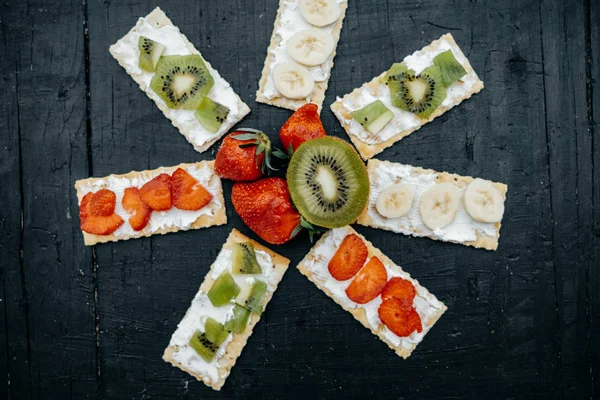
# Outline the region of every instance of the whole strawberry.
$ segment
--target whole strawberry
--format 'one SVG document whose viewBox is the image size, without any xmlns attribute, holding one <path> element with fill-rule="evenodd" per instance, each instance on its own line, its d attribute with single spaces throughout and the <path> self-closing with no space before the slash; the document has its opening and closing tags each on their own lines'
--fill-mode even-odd
<svg viewBox="0 0 600 400">
<path fill-rule="evenodd" d="M 285 123 L 280 130 L 280 138 L 284 151 L 290 153 L 295 150 L 303 143 L 309 140 L 325 136 L 327 135 L 321 121 L 318 111 L 318 107 L 316 104 L 308 103 L 299 108 Z"/>
<path fill-rule="evenodd" d="M 271 166 L 271 156 L 272 154 L 271 143 L 267 135 L 260 131 L 248 128 L 244 128 L 232 133 L 225 137 L 219 150 L 217 153 L 214 166 L 215 172 L 219 177 L 236 181 L 251 181 L 257 179 L 268 173 L 268 169 L 275 170 Z"/>
</svg>

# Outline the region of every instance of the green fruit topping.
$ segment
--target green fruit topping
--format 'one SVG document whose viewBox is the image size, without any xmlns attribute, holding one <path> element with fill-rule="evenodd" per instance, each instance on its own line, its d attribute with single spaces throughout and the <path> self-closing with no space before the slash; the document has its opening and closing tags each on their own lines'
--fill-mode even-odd
<svg viewBox="0 0 600 400">
<path fill-rule="evenodd" d="M 218 346 L 222 344 L 226 339 L 229 333 L 224 327 L 224 326 L 214 319 L 210 317 L 208 317 L 205 323 L 205 335 L 207 339 L 213 343 Z"/>
<path fill-rule="evenodd" d="M 352 112 L 352 117 L 364 127 L 368 131 L 373 135 L 376 135 L 393 119 L 394 115 L 380 100 L 378 100 L 358 110 Z"/>
<path fill-rule="evenodd" d="M 209 290 L 207 295 L 213 305 L 217 307 L 223 305 L 227 303 L 233 298 L 239 294 L 240 290 L 239 286 L 236 283 L 232 276 L 228 271 L 224 271 L 215 281 Z"/>
<path fill-rule="evenodd" d="M 261 274 L 262 270 L 260 264 L 258 263 L 253 245 L 249 241 L 244 243 L 236 243 L 233 245 L 232 258 L 232 270 L 233 274 Z"/>
<path fill-rule="evenodd" d="M 243 333 L 248 323 L 251 312 L 247 309 L 235 303 L 233 310 L 233 318 L 227 321 L 224 326 L 225 329 L 231 332 L 238 333 Z"/>
<path fill-rule="evenodd" d="M 140 51 L 140 56 L 138 66 L 143 70 L 150 72 L 154 71 L 159 60 L 163 53 L 166 48 L 163 44 L 154 41 L 150 39 L 140 35 L 138 43 L 138 48 Z"/>
<path fill-rule="evenodd" d="M 450 49 L 437 55 L 433 60 L 434 65 L 438 67 L 441 72 L 441 76 L 443 85 L 447 88 L 453 84 L 459 79 L 466 75 L 466 71 L 462 65 L 457 61 Z"/>
<path fill-rule="evenodd" d="M 254 313 L 261 315 L 263 308 L 264 298 L 266 293 L 267 287 L 266 283 L 259 280 L 253 279 L 245 283 L 236 299 L 236 303 Z"/>
<path fill-rule="evenodd" d="M 205 323 L 204 332 L 196 331 L 188 343 L 205 361 L 210 362 L 214 357 L 219 347 L 226 339 L 229 333 L 221 324 L 212 318 L 208 317 Z"/>
<path fill-rule="evenodd" d="M 205 96 L 195 113 L 195 116 L 202 126 L 212 133 L 216 133 L 227 118 L 229 112 L 229 108 Z"/>
</svg>

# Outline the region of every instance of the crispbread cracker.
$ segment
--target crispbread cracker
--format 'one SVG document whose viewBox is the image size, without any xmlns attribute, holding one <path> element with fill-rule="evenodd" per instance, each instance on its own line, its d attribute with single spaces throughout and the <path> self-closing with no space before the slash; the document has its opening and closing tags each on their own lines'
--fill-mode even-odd
<svg viewBox="0 0 600 400">
<path fill-rule="evenodd" d="M 345 305 L 332 291 L 328 289 L 307 265 L 316 259 L 315 250 L 318 246 L 323 244 L 332 231 L 330 231 L 324 234 L 297 267 L 300 272 L 345 310 L 352 314 L 359 322 L 377 336 L 401 357 L 405 359 L 409 357 L 419 343 L 411 343 L 407 346 L 402 346 L 402 343 L 395 345 L 385 337 L 382 331 L 382 324 L 377 330 L 371 327 L 367 319 L 366 314 L 363 308 L 351 308 Z M 375 256 L 379 258 L 385 265 L 398 272 L 406 273 L 390 259 L 371 243 L 349 226 L 337 229 L 347 229 L 347 234 L 354 234 L 361 238 L 367 246 L 368 252 L 368 258 Z M 427 300 L 439 302 L 441 306 L 430 318 L 427 325 L 423 325 L 423 337 L 448 308 L 430 293 L 415 280 L 407 274 L 409 278 L 403 277 L 405 279 L 410 279 L 416 288 L 418 288 L 425 292 Z M 326 260 L 327 264 L 330 261 Z"/>
<path fill-rule="evenodd" d="M 169 346 L 164 350 L 163 359 L 168 362 L 193 376 L 215 390 L 220 390 L 223 385 L 252 332 L 254 327 L 260 319 L 259 315 L 252 313 L 247 326 L 244 332 L 239 334 L 233 333 L 232 339 L 227 345 L 225 349 L 225 353 L 222 357 L 223 363 L 218 366 L 219 380 L 215 382 L 211 382 L 209 377 L 190 370 L 173 359 L 173 354 L 178 350 L 177 346 Z M 251 242 L 255 249 L 263 251 L 269 254 L 272 258 L 274 271 L 279 276 L 278 285 L 287 269 L 289 265 L 290 260 L 276 253 L 255 241 L 247 237 L 235 229 L 234 228 L 222 248 L 230 248 L 234 243 Z M 207 293 L 215 280 L 211 277 L 212 265 L 206 276 L 204 281 L 200 287 L 200 291 Z M 265 295 L 265 308 L 271 298 L 274 292 L 267 291 Z"/>
<path fill-rule="evenodd" d="M 494 237 L 485 235 L 478 231 L 475 232 L 477 237 L 475 241 L 460 242 L 448 240 L 450 242 L 490 250 L 497 250 L 501 225 L 501 221 L 494 223 L 495 233 Z M 447 182 L 460 183 L 467 185 L 474 179 L 473 177 L 447 173 L 448 172 L 439 172 L 429 169 L 425 169 L 418 167 L 413 167 L 412 173 L 415 175 L 436 173 L 436 182 L 439 183 Z M 387 227 L 379 225 L 368 215 L 369 210 L 375 210 L 375 205 L 370 200 L 369 203 L 357 221 L 358 224 L 380 229 L 391 230 Z M 394 165 L 398 163 L 373 159 L 368 162 L 367 168 L 369 176 L 370 184 L 373 185 L 377 183 L 377 169 L 382 164 Z M 490 182 L 500 191 L 505 201 L 508 188 L 506 184 L 495 182 Z M 444 240 L 428 234 L 414 230 L 410 234 L 414 236 L 424 236 L 436 240 Z M 413 203 L 413 207 L 418 206 Z M 461 200 L 461 207 L 463 206 Z"/>
<path fill-rule="evenodd" d="M 340 16 L 333 26 L 332 35 L 335 43 L 333 52 L 326 62 L 330 62 L 330 75 L 327 80 L 320 82 L 315 82 L 314 89 L 308 100 L 304 99 L 295 100 L 286 98 L 281 96 L 270 99 L 264 96 L 264 92 L 267 82 L 268 77 L 272 72 L 270 65 L 274 57 L 272 51 L 278 47 L 281 41 L 281 37 L 275 33 L 281 22 L 281 13 L 283 9 L 283 4 L 287 2 L 295 2 L 298 0 L 280 0 L 280 5 L 278 10 L 270 43 L 264 65 L 256 96 L 257 102 L 292 110 L 296 110 L 305 104 L 310 103 L 317 104 L 320 112 L 322 108 L 322 104 L 324 100 L 325 94 L 334 64 L 337 46 L 345 15 L 348 4 L 347 0 L 340 1 Z"/>
<path fill-rule="evenodd" d="M 108 178 L 112 177 L 117 178 L 138 178 L 143 174 L 164 173 L 171 174 L 178 168 L 185 168 L 194 166 L 201 167 L 206 164 L 214 171 L 214 161 L 203 161 L 196 163 L 181 164 L 171 167 L 161 167 L 154 170 L 138 171 L 133 171 L 126 174 L 118 175 L 114 174 L 101 178 L 90 178 L 76 181 L 75 186 L 77 192 L 78 204 L 80 204 L 82 199 L 87 192 L 82 191 L 84 187 L 95 183 L 94 188 L 98 190 L 105 188 L 111 189 L 106 182 Z M 211 202 L 206 207 L 213 207 L 214 211 L 213 215 L 201 215 L 187 230 L 196 229 L 226 224 L 227 220 L 225 205 L 220 178 L 215 174 L 210 180 L 217 179 L 219 182 L 219 192 L 214 196 L 221 206 L 219 207 Z M 147 230 L 147 227 L 133 235 L 128 236 L 102 235 L 96 235 L 83 232 L 85 245 L 90 246 L 99 243 L 111 242 L 168 233 L 182 230 L 178 227 L 162 228 L 152 232 Z M 130 223 L 125 219 L 125 224 Z"/>
<path fill-rule="evenodd" d="M 228 132 L 230 128 L 245 117 L 250 111 L 249 107 L 235 94 L 237 98 L 239 114 L 237 119 L 232 121 L 226 120 L 220 128 L 221 134 L 216 134 L 208 141 L 201 143 L 194 143 L 189 129 L 187 128 L 174 118 L 170 118 L 168 114 L 171 109 L 146 85 L 142 78 L 142 75 L 130 73 L 127 68 L 124 58 L 115 51 L 116 42 L 109 50 L 111 54 L 134 80 L 139 86 L 157 106 L 163 113 L 180 132 L 194 147 L 199 152 L 204 152 L 219 139 Z M 158 7 L 145 17 L 149 22 L 154 23 L 159 27 L 168 26 L 175 26 L 172 22 L 161 9 Z M 192 54 L 198 54 L 204 61 L 207 68 L 215 80 L 219 79 L 227 83 L 193 45 L 184 34 L 180 32 L 181 37 Z M 127 33 L 136 32 L 135 26 Z"/>
<path fill-rule="evenodd" d="M 466 62 L 462 64 L 468 74 L 474 74 L 477 81 L 470 91 L 463 96 L 454 100 L 450 105 L 444 106 L 440 105 L 427 119 L 421 119 L 421 124 L 413 128 L 398 132 L 390 138 L 380 143 L 374 144 L 367 143 L 363 141 L 357 136 L 351 133 L 351 123 L 353 119 L 350 110 L 344 106 L 343 101 L 347 99 L 353 99 L 360 95 L 363 89 L 370 88 L 378 95 L 378 91 L 381 87 L 380 83 L 386 75 L 387 71 L 376 77 L 342 98 L 338 98 L 331 106 L 331 109 L 343 127 L 363 159 L 366 160 L 372 157 L 418 129 L 468 98 L 482 90 L 484 86 L 482 81 L 478 77 L 470 64 L 454 40 L 451 34 L 448 33 L 416 53 L 426 53 L 438 49 L 443 38 L 453 45 L 452 51 L 464 57 Z"/>
</svg>

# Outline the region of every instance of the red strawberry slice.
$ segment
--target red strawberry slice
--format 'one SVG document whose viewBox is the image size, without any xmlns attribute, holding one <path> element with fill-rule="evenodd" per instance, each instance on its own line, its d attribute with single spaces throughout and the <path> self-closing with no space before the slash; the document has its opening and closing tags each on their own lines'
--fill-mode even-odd
<svg viewBox="0 0 600 400">
<path fill-rule="evenodd" d="M 412 307 L 412 303 L 404 299 L 390 298 L 383 301 L 378 310 L 378 313 L 381 320 L 393 333 L 400 337 L 406 337 L 416 330 L 418 333 L 422 332 L 422 325 L 420 317 L 416 310 Z"/>
<path fill-rule="evenodd" d="M 91 201 L 92 213 L 96 216 L 109 216 L 113 214 L 115 209 L 116 201 L 116 197 L 115 193 L 108 189 L 102 189 L 97 192 L 93 194 Z"/>
<path fill-rule="evenodd" d="M 171 184 L 171 178 L 168 174 L 162 173 L 142 186 L 140 190 L 140 198 L 152 209 L 156 211 L 164 211 L 168 210 L 172 207 Z"/>
<path fill-rule="evenodd" d="M 343 281 L 351 278 L 363 267 L 368 255 L 368 250 L 363 240 L 353 233 L 344 238 L 338 249 L 328 264 L 328 269 L 331 275 L 338 281 Z"/>
<path fill-rule="evenodd" d="M 122 225 L 124 221 L 121 217 L 114 213 L 109 216 L 103 216 L 95 215 L 92 204 L 94 196 L 94 194 L 90 192 L 83 197 L 80 206 L 80 228 L 85 232 L 98 235 L 108 235 L 112 233 Z"/>
<path fill-rule="evenodd" d="M 139 189 L 135 187 L 131 187 L 126 189 L 125 189 L 122 201 L 123 208 L 128 212 L 134 214 L 129 218 L 129 222 L 132 228 L 136 231 L 142 230 L 147 224 L 151 217 L 152 209 L 140 199 Z"/>
<path fill-rule="evenodd" d="M 409 281 L 400 277 L 392 277 L 388 282 L 384 288 L 381 294 L 382 299 L 386 300 L 390 298 L 397 298 L 406 300 L 411 305 L 416 294 L 416 290 L 413 284 Z"/>
<path fill-rule="evenodd" d="M 359 304 L 365 304 L 377 297 L 385 286 L 387 281 L 387 273 L 385 267 L 377 257 L 372 257 L 369 261 L 358 273 L 355 278 L 350 284 L 346 290 L 347 296 L 353 301 Z"/>
<path fill-rule="evenodd" d="M 179 168 L 172 174 L 171 185 L 173 200 L 173 205 L 177 208 L 184 210 L 190 210 L 195 211 L 199 210 L 208 204 L 214 196 L 204 188 L 197 179 L 192 176 L 186 171 L 180 168 Z"/>
</svg>

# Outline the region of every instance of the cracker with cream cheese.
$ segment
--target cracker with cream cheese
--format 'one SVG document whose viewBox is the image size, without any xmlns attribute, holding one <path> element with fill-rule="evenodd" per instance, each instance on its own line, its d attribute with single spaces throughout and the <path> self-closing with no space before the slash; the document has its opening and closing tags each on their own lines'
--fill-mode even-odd
<svg viewBox="0 0 600 400">
<path fill-rule="evenodd" d="M 174 356 L 180 349 L 177 345 L 170 344 L 165 350 L 163 355 L 163 359 L 168 362 L 193 376 L 215 390 L 220 390 L 224 383 L 252 333 L 254 327 L 260 319 L 259 315 L 252 313 L 244 331 L 240 334 L 232 333 L 232 339 L 225 346 L 224 353 L 217 361 L 218 379 L 213 380 L 210 375 L 193 369 L 184 365 L 176 360 Z M 223 246 L 223 249 L 231 249 L 234 243 L 251 242 L 256 251 L 262 251 L 267 253 L 272 259 L 272 268 L 273 280 L 270 280 L 275 286 L 267 290 L 264 300 L 264 307 L 266 307 L 289 265 L 290 260 L 274 252 L 255 241 L 247 237 L 234 228 Z M 212 275 L 215 264 L 213 264 L 200 287 L 199 292 L 208 293 L 215 280 Z M 186 312 L 186 316 L 190 312 L 191 308 Z"/>
<path fill-rule="evenodd" d="M 451 50 L 455 57 L 467 72 L 465 76 L 448 88 L 446 100 L 427 118 L 421 118 L 407 111 L 401 110 L 391 105 L 391 97 L 384 79 L 387 71 L 341 98 L 339 98 L 331 105 L 331 109 L 343 127 L 363 159 L 366 160 L 381 152 L 452 108 L 482 90 L 484 86 L 473 69 L 468 60 L 456 43 L 452 35 L 448 33 L 405 59 L 432 58 L 443 51 Z M 394 113 L 394 117 L 383 130 L 374 136 L 353 119 L 351 113 L 376 100 L 380 100 Z M 412 121 L 405 126 L 399 121 L 404 121 L 407 117 Z M 365 103 L 364 97 L 370 99 Z"/>
<path fill-rule="evenodd" d="M 178 55 L 196 54 L 202 57 L 207 68 L 216 83 L 209 93 L 208 97 L 221 103 L 230 108 L 230 113 L 217 132 L 213 134 L 204 128 L 194 117 L 194 110 L 174 110 L 178 111 L 184 111 L 188 114 L 183 122 L 178 114 L 172 116 L 174 109 L 169 108 L 165 103 L 149 86 L 149 73 L 143 71 L 137 67 L 137 58 L 134 66 L 128 60 L 134 53 L 139 59 L 139 52 L 137 45 L 140 34 L 136 25 L 122 38 L 110 47 L 110 53 L 136 82 L 139 86 L 171 122 L 194 147 L 199 152 L 204 152 L 221 137 L 233 126 L 244 118 L 251 111 L 248 107 L 233 90 L 230 86 L 192 44 L 173 24 L 163 11 L 158 7 L 144 18 L 149 23 L 156 29 L 167 27 L 175 28 L 186 49 L 185 54 L 182 53 Z M 163 55 L 171 55 L 168 46 Z M 236 113 L 232 113 L 234 109 L 238 109 Z M 137 24 L 142 23 L 141 17 Z"/>
<path fill-rule="evenodd" d="M 408 358 L 427 333 L 448 308 L 401 268 L 368 241 L 349 226 L 333 229 L 324 234 L 296 268 L 345 310 L 352 314 L 359 322 L 377 336 L 401 357 Z M 366 244 L 368 251 L 368 259 L 375 256 L 385 265 L 389 280 L 391 276 L 398 276 L 410 281 L 415 287 L 417 294 L 413 303 L 421 319 L 422 325 L 422 333 L 415 331 L 408 337 L 400 338 L 388 329 L 380 320 L 377 311 L 382 299 L 380 295 L 366 304 L 362 305 L 355 303 L 348 298 L 344 291 L 354 278 L 343 281 L 337 281 L 329 274 L 328 267 L 329 262 L 344 238 L 350 234 L 355 234 Z"/>
<path fill-rule="evenodd" d="M 226 224 L 227 220 L 224 198 L 220 179 L 214 172 L 214 161 L 204 161 L 196 163 L 181 164 L 171 167 L 161 167 L 153 170 L 135 171 L 119 175 L 114 174 L 101 178 L 90 178 L 76 181 L 75 185 L 79 205 L 85 195 L 90 192 L 95 192 L 102 189 L 109 189 L 115 191 L 114 185 L 120 185 L 119 181 L 124 182 L 131 186 L 141 187 L 146 182 L 162 173 L 171 174 L 180 167 L 188 172 L 190 168 L 208 173 L 209 177 L 206 182 L 201 182 L 213 196 L 211 202 L 201 209 L 198 217 L 185 227 L 180 227 L 173 225 L 159 226 L 152 230 L 152 223 L 156 213 L 170 213 L 175 207 L 165 212 L 154 211 L 147 226 L 139 231 L 119 232 L 125 226 L 130 228 L 127 215 L 120 215 L 125 222 L 122 227 L 110 235 L 96 235 L 83 232 L 85 245 L 90 246 L 99 243 L 111 242 L 128 239 L 193 229 L 197 229 Z M 119 210 L 123 194 L 119 193 L 117 197 L 117 210 Z M 176 210 L 192 216 L 191 211 Z M 158 217 L 163 218 L 163 214 Z"/>
</svg>

